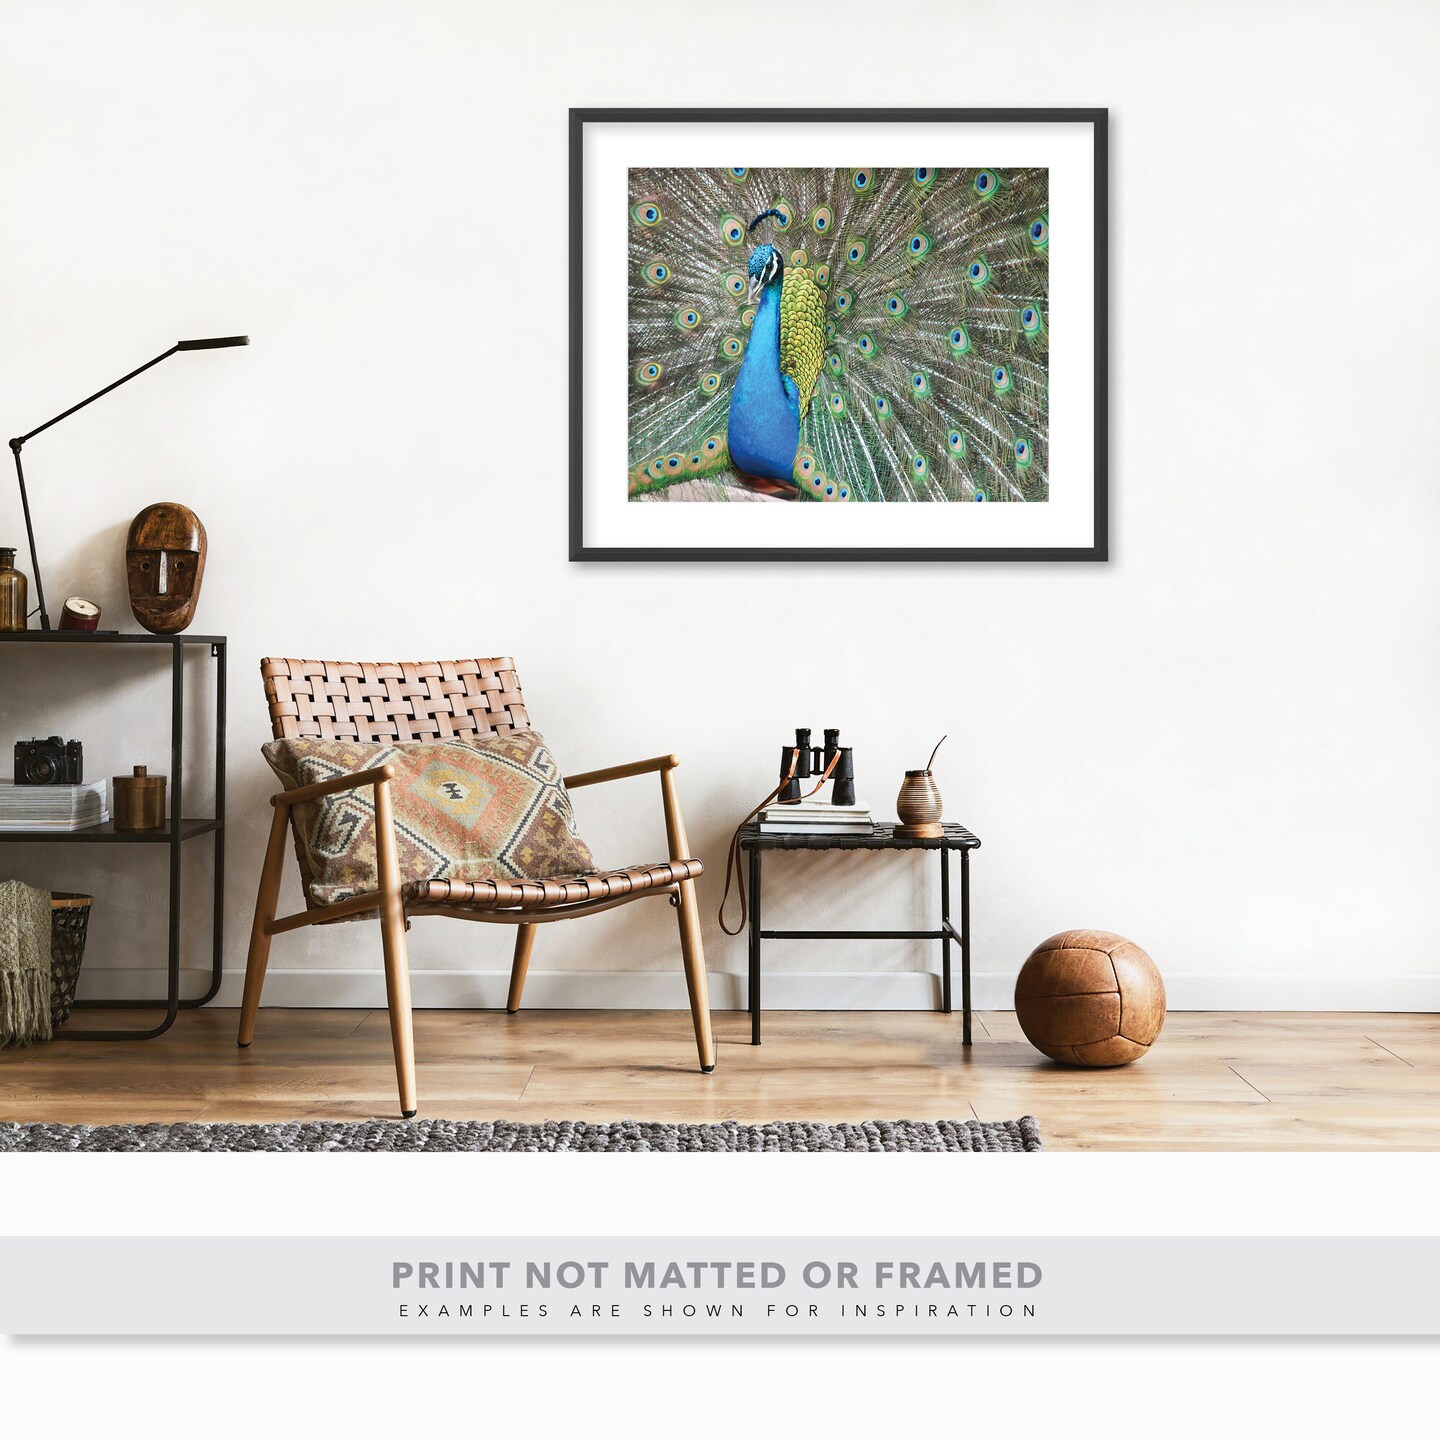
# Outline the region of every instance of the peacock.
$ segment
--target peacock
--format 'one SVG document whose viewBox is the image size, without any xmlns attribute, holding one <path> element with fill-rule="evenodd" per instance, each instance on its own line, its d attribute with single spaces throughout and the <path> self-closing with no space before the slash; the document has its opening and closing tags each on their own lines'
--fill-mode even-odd
<svg viewBox="0 0 1440 1440">
<path fill-rule="evenodd" d="M 629 495 L 634 500 L 812 499 L 826 501 L 1042 501 L 1048 499 L 1048 172 L 1045 168 L 948 170 L 922 166 L 909 169 L 653 168 L 629 171 Z"/>
</svg>

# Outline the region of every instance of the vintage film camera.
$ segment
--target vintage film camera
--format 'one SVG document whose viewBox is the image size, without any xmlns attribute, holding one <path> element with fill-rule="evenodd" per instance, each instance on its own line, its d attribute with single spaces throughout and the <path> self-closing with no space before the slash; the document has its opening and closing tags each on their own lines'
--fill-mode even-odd
<svg viewBox="0 0 1440 1440">
<path fill-rule="evenodd" d="M 17 741 L 14 748 L 14 782 L 18 785 L 71 785 L 83 783 L 82 746 L 78 740 L 65 741 L 60 736 L 51 736 L 43 740 Z"/>
<path fill-rule="evenodd" d="M 779 794 L 778 802 L 797 801 L 814 786 L 807 785 L 802 788 L 801 781 L 822 775 L 834 760 L 834 768 L 830 773 L 832 784 L 830 803 L 837 805 L 854 805 L 856 797 L 852 748 L 838 745 L 839 729 L 829 728 L 824 731 L 825 742 L 823 747 L 812 747 L 810 728 L 797 728 L 794 744 L 783 747 L 780 765 L 780 777 L 783 781 L 789 774 L 792 758 L 796 759 L 795 771 Z"/>
</svg>

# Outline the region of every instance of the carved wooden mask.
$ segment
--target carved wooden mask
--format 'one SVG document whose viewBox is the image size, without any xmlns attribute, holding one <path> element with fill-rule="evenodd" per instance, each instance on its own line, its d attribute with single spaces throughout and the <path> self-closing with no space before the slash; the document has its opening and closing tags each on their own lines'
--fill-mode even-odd
<svg viewBox="0 0 1440 1440">
<path fill-rule="evenodd" d="M 172 634 L 185 630 L 193 620 L 206 561 L 207 543 L 205 528 L 191 509 L 177 502 L 160 502 L 147 507 L 134 518 L 128 533 L 126 551 L 129 596 L 133 614 L 142 627 L 154 634 Z"/>
</svg>

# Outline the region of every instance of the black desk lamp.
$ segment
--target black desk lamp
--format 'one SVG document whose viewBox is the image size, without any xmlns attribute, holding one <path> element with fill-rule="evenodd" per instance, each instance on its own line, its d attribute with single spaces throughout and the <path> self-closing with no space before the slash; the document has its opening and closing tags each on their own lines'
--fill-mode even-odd
<svg viewBox="0 0 1440 1440">
<path fill-rule="evenodd" d="M 21 460 L 21 450 L 24 444 L 37 435 L 177 352 L 241 346 L 249 343 L 249 336 L 222 337 L 182 340 L 168 350 L 24 435 L 9 441 L 15 462 L 34 578 L 43 630 L 51 629 L 45 602 Z"/>
</svg>

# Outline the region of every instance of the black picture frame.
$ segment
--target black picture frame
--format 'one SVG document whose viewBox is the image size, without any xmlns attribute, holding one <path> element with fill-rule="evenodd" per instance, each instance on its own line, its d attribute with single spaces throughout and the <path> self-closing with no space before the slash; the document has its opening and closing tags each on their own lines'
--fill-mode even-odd
<svg viewBox="0 0 1440 1440">
<path fill-rule="evenodd" d="M 569 557 L 572 561 L 721 562 L 907 561 L 914 562 L 1105 561 L 1109 560 L 1108 387 L 1108 115 L 1108 108 L 918 108 L 823 109 L 623 108 L 571 108 L 569 112 L 569 487 Z M 1094 221 L 1094 477 L 1092 543 L 1085 547 L 913 547 L 871 548 L 681 547 L 666 549 L 588 545 L 584 535 L 584 323 L 583 319 L 584 191 L 584 126 L 593 123 L 736 123 L 771 124 L 784 123 L 992 123 L 1087 124 L 1093 127 Z"/>
</svg>

